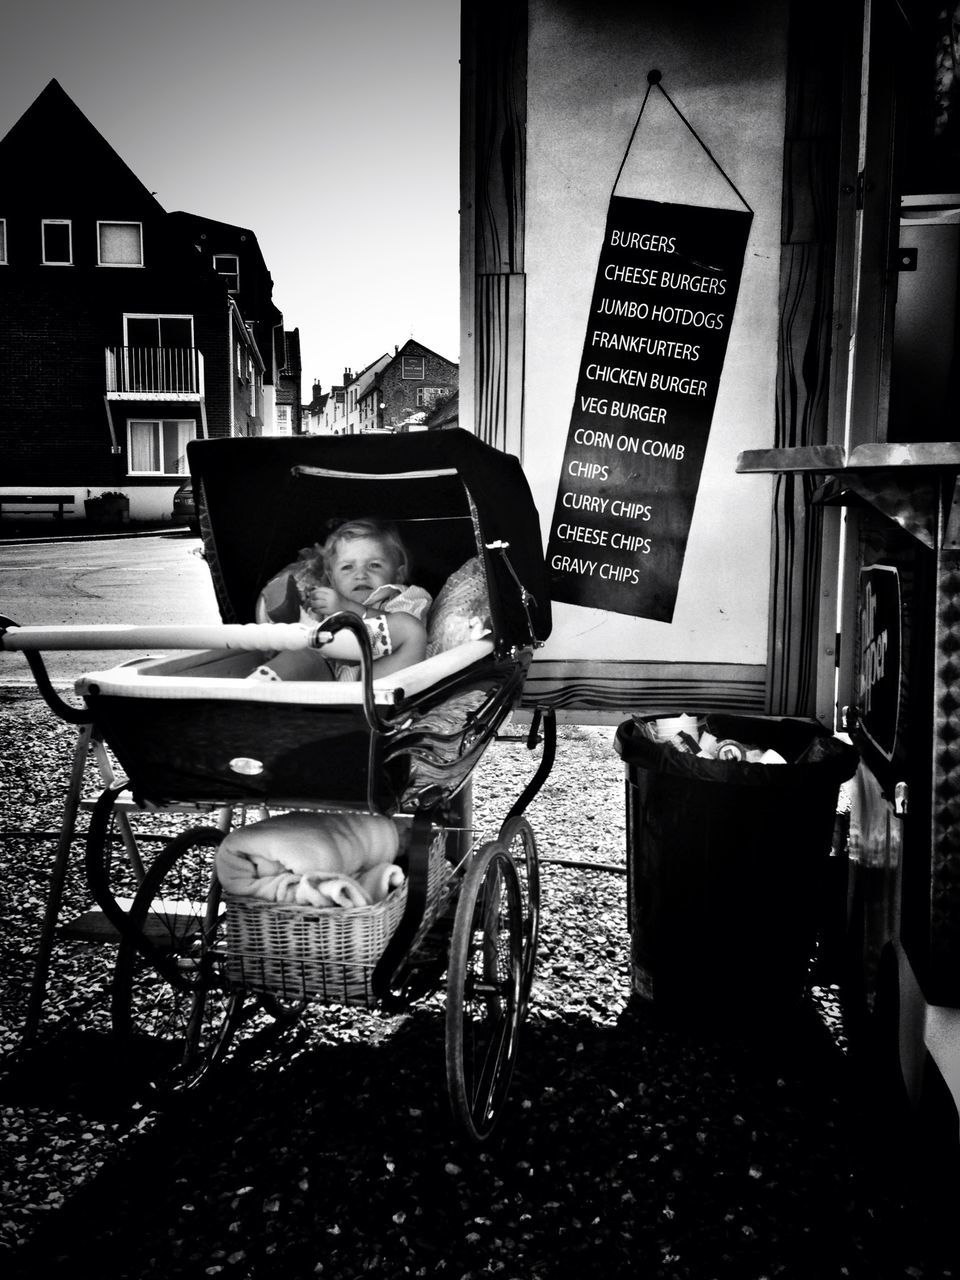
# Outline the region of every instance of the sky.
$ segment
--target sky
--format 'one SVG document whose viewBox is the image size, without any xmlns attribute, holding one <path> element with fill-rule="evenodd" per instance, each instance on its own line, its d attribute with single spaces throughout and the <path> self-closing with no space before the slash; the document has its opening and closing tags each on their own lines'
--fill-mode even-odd
<svg viewBox="0 0 960 1280">
<path fill-rule="evenodd" d="M 306 399 L 315 380 L 325 389 L 412 337 L 447 358 L 459 361 L 459 2 L 453 0 L 92 0 L 28 0 L 6 12 L 0 51 L 0 137 L 7 132 L 53 77 L 167 211 L 181 210 L 249 228 L 256 234 L 287 329 L 299 328 Z"/>
</svg>

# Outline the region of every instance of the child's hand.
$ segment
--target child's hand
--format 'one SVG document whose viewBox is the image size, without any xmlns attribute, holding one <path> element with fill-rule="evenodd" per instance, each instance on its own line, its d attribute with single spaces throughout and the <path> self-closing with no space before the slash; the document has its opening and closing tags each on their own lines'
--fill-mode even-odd
<svg viewBox="0 0 960 1280">
<path fill-rule="evenodd" d="M 306 605 L 311 612 L 321 618 L 325 618 L 331 614 L 347 609 L 356 612 L 358 607 L 351 601 L 342 596 L 333 587 L 311 587 L 306 592 Z"/>
</svg>

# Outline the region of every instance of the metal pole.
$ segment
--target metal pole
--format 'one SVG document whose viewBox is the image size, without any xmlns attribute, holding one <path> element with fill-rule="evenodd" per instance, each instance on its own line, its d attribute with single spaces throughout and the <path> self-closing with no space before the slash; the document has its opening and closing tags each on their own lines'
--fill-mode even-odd
<svg viewBox="0 0 960 1280">
<path fill-rule="evenodd" d="M 61 904 L 79 805 L 84 771 L 93 729 L 92 723 L 80 726 L 56 855 L 41 929 L 34 975 L 31 987 L 21 1043 L 26 1047 L 35 1037 L 39 1026 L 45 995 L 55 932 Z"/>
</svg>

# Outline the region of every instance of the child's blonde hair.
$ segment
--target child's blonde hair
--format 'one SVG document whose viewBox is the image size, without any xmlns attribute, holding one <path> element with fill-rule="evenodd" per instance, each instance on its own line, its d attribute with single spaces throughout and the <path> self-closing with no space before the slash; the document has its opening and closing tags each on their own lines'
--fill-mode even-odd
<svg viewBox="0 0 960 1280">
<path fill-rule="evenodd" d="M 319 565 L 326 583 L 330 581 L 329 572 L 341 544 L 355 539 L 366 538 L 376 540 L 389 550 L 397 561 L 397 585 L 408 585 L 409 555 L 397 529 L 394 524 L 367 518 L 362 518 L 348 521 L 338 526 L 327 538 L 320 550 Z"/>
</svg>

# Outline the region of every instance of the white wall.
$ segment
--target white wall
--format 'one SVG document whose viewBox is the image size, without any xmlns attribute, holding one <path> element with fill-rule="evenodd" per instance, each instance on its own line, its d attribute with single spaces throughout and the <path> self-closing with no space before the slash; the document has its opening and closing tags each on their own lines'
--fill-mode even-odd
<svg viewBox="0 0 960 1280">
<path fill-rule="evenodd" d="M 766 662 L 771 479 L 734 474 L 738 451 L 772 444 L 778 320 L 780 213 L 787 7 L 779 0 L 707 5 L 678 0 L 669 5 L 615 4 L 600 0 L 530 0 L 525 271 L 527 292 L 523 460 L 547 537 L 570 417 L 609 196 L 653 67 L 661 71 L 665 88 L 755 212 L 673 620 L 667 624 L 572 605 L 554 604 L 554 632 L 541 658 L 760 664 Z M 616 194 L 686 204 L 739 208 L 744 207 L 659 91 L 651 93 Z"/>
</svg>

